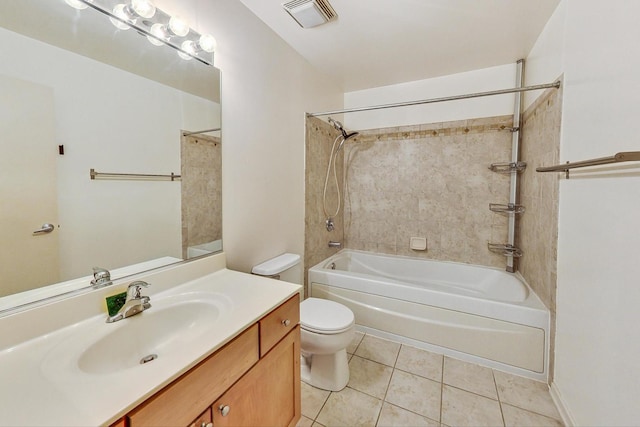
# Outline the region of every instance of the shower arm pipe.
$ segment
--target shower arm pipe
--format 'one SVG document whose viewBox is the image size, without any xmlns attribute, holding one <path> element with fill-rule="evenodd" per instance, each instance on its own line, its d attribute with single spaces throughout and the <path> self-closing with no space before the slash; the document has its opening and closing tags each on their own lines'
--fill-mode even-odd
<svg viewBox="0 0 640 427">
<path fill-rule="evenodd" d="M 553 88 L 559 88 L 562 82 L 558 80 L 552 83 L 513 88 L 459 95 L 421 100 L 371 106 L 323 112 L 307 113 L 307 117 L 314 117 L 325 116 L 333 114 L 343 114 L 348 113 L 369 111 L 383 109 L 418 105 L 442 102 L 468 99 L 481 97 L 523 92 Z"/>
</svg>

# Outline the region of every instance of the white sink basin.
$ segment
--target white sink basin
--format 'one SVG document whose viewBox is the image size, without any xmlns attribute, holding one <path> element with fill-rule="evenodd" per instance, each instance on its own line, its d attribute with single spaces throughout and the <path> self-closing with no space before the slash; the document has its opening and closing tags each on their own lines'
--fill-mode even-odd
<svg viewBox="0 0 640 427">
<path fill-rule="evenodd" d="M 143 312 L 113 323 L 105 323 L 106 315 L 102 318 L 96 318 L 81 328 L 51 353 L 44 365 L 46 371 L 58 371 L 57 367 L 49 364 L 58 364 L 62 352 L 66 352 L 67 368 L 73 371 L 88 374 L 110 374 L 138 368 L 144 365 L 157 363 L 164 358 L 176 357 L 177 353 L 189 348 L 197 347 L 206 335 L 212 331 L 223 317 L 232 307 L 233 303 L 224 295 L 211 293 L 193 292 L 168 296 L 157 300 L 151 299 L 151 307 Z M 68 354 L 76 354 L 70 359 Z"/>
<path fill-rule="evenodd" d="M 95 374 L 101 374 L 135 367 L 141 365 L 143 358 L 147 358 L 149 363 L 171 351 L 178 351 L 199 338 L 210 329 L 219 318 L 221 313 L 221 307 L 210 299 L 192 299 L 188 294 L 184 296 L 178 296 L 170 299 L 170 304 L 163 307 L 155 307 L 152 302 L 151 308 L 137 315 L 118 321 L 123 322 L 122 327 L 107 334 L 94 343 L 82 353 L 78 360 L 78 367 L 85 372 Z"/>
</svg>

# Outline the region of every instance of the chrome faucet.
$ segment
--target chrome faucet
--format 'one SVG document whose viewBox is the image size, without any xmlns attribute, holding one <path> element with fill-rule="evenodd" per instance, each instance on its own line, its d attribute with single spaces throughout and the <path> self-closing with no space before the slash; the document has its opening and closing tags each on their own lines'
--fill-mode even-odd
<svg viewBox="0 0 640 427">
<path fill-rule="evenodd" d="M 141 293 L 143 287 L 147 287 L 150 285 L 143 281 L 135 281 L 128 285 L 126 301 L 124 304 L 116 314 L 107 318 L 106 322 L 111 323 L 133 316 L 151 307 L 149 296 L 142 296 Z"/>
<path fill-rule="evenodd" d="M 106 286 L 112 284 L 109 271 L 103 268 L 99 267 L 93 267 L 93 273 L 94 279 L 90 282 L 93 286 L 97 288 Z"/>
<path fill-rule="evenodd" d="M 340 248 L 342 246 L 342 242 L 330 241 L 328 243 L 328 247 L 333 248 Z"/>
</svg>

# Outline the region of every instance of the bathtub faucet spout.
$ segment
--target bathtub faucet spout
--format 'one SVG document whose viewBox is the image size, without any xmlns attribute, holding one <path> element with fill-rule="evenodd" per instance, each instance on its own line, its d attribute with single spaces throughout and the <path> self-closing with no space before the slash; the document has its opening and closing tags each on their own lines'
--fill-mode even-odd
<svg viewBox="0 0 640 427">
<path fill-rule="evenodd" d="M 329 240 L 328 247 L 333 248 L 340 248 L 342 246 L 342 242 L 330 241 Z"/>
</svg>

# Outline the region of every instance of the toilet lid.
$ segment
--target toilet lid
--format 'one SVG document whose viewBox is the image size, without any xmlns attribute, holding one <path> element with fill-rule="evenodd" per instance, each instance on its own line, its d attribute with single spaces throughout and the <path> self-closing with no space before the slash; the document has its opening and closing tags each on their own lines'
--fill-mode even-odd
<svg viewBox="0 0 640 427">
<path fill-rule="evenodd" d="M 317 298 L 308 298 L 301 303 L 300 310 L 300 323 L 302 328 L 313 332 L 329 334 L 334 333 L 339 333 L 351 327 L 354 323 L 354 314 L 350 309 L 343 305 L 333 301 Z"/>
</svg>

